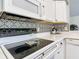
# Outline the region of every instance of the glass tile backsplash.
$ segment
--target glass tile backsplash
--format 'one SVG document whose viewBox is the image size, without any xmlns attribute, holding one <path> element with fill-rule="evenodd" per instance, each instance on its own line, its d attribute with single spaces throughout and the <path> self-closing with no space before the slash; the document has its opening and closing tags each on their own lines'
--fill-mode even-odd
<svg viewBox="0 0 79 59">
<path fill-rule="evenodd" d="M 12 20 L 8 19 L 10 20 L 4 19 L 0 19 L 0 28 L 37 28 L 38 29 L 39 27 L 39 32 L 46 32 L 50 31 L 50 25 L 48 24 L 38 23 L 32 22 L 22 21 L 16 20 Z"/>
</svg>

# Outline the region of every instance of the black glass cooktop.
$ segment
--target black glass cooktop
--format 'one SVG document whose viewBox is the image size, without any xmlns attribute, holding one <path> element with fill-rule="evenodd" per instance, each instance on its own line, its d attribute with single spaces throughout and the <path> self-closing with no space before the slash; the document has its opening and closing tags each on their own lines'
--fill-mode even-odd
<svg viewBox="0 0 79 59">
<path fill-rule="evenodd" d="M 53 41 L 50 41 L 50 40 L 45 40 L 45 39 L 36 39 L 35 40 L 33 39 L 34 40 L 24 41 L 24 42 L 23 41 L 22 42 L 14 43 L 13 44 L 5 45 L 6 48 L 7 48 L 8 51 L 12 54 L 13 57 L 14 57 L 15 59 L 22 59 L 23 58 L 46 46 L 47 45 L 53 42 Z M 18 46 L 10 48 L 10 46 L 16 44 L 16 45 L 19 44 Z M 20 45 L 19 43 L 21 43 Z M 23 43 L 22 42 L 23 42 Z M 9 47 L 9 48 L 8 48 Z"/>
</svg>

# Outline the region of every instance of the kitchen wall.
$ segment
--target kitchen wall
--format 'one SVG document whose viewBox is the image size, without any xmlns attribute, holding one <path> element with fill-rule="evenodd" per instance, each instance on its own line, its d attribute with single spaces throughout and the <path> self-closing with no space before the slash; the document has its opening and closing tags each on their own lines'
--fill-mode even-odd
<svg viewBox="0 0 79 59">
<path fill-rule="evenodd" d="M 79 0 L 70 0 L 70 15 L 71 17 L 78 16 L 79 16 Z"/>
<path fill-rule="evenodd" d="M 78 25 L 79 28 L 79 16 L 73 16 L 75 17 L 71 17 L 70 20 L 70 24 L 74 24 Z"/>
<path fill-rule="evenodd" d="M 79 0 L 70 0 L 70 17 L 71 15 L 70 20 L 70 24 L 74 24 L 78 25 L 79 28 Z"/>
</svg>

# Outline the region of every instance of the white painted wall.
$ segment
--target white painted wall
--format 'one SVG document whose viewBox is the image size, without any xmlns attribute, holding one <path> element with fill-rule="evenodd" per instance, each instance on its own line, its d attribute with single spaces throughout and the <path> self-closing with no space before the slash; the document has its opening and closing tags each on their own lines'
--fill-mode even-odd
<svg viewBox="0 0 79 59">
<path fill-rule="evenodd" d="M 79 0 L 70 0 L 70 15 L 74 17 L 75 16 L 79 16 Z"/>
<path fill-rule="evenodd" d="M 70 24 L 77 24 L 79 27 L 79 16 L 73 16 L 75 17 L 71 17 L 70 20 Z"/>
<path fill-rule="evenodd" d="M 79 0 L 70 0 L 70 24 L 75 24 L 79 26 Z"/>
<path fill-rule="evenodd" d="M 71 17 L 70 20 L 70 24 L 76 24 L 79 28 L 79 16 L 73 16 L 75 17 Z"/>
</svg>

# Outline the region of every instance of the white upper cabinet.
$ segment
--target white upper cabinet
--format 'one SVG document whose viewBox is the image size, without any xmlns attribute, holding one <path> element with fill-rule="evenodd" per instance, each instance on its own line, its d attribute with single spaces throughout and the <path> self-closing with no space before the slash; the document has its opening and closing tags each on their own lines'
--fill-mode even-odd
<svg viewBox="0 0 79 59">
<path fill-rule="evenodd" d="M 56 1 L 55 5 L 56 3 L 56 21 L 59 22 L 68 22 L 67 15 L 67 6 L 65 1 Z"/>
<path fill-rule="evenodd" d="M 56 21 L 61 22 L 68 22 L 68 15 L 67 11 L 68 13 L 68 9 L 67 5 L 65 1 L 58 0 L 54 1 L 56 0 L 0 0 L 0 13 L 2 11 L 3 12 L 14 13 L 12 14 L 22 15 L 22 16 L 34 18 L 44 20 L 54 22 L 58 22 Z"/>
<path fill-rule="evenodd" d="M 42 13 L 41 15 L 42 19 L 45 19 L 47 21 L 53 21 L 53 20 L 55 16 L 54 17 L 55 11 L 55 2 L 52 0 L 44 0 L 42 4 L 42 11 L 41 9 Z"/>
<path fill-rule="evenodd" d="M 15 14 L 29 17 L 40 19 L 40 3 L 36 0 L 0 0 L 0 1 L 4 1 L 2 2 L 3 6 L 2 4 L 3 10 L 3 11 Z"/>
<path fill-rule="evenodd" d="M 55 19 L 55 1 L 53 0 L 51 0 L 51 9 L 50 14 L 51 12 L 51 19 L 52 17 L 51 21 L 54 21 Z"/>
<path fill-rule="evenodd" d="M 63 0 L 59 1 L 61 0 L 38 0 L 41 4 L 41 19 L 45 19 L 46 21 L 57 22 L 63 22 L 67 23 L 68 21 L 68 7 L 65 1 Z"/>
<path fill-rule="evenodd" d="M 51 14 L 52 20 L 53 22 L 55 19 L 55 2 L 56 1 L 52 0 L 52 7 L 51 8 L 52 12 L 51 10 L 52 16 Z"/>
</svg>

